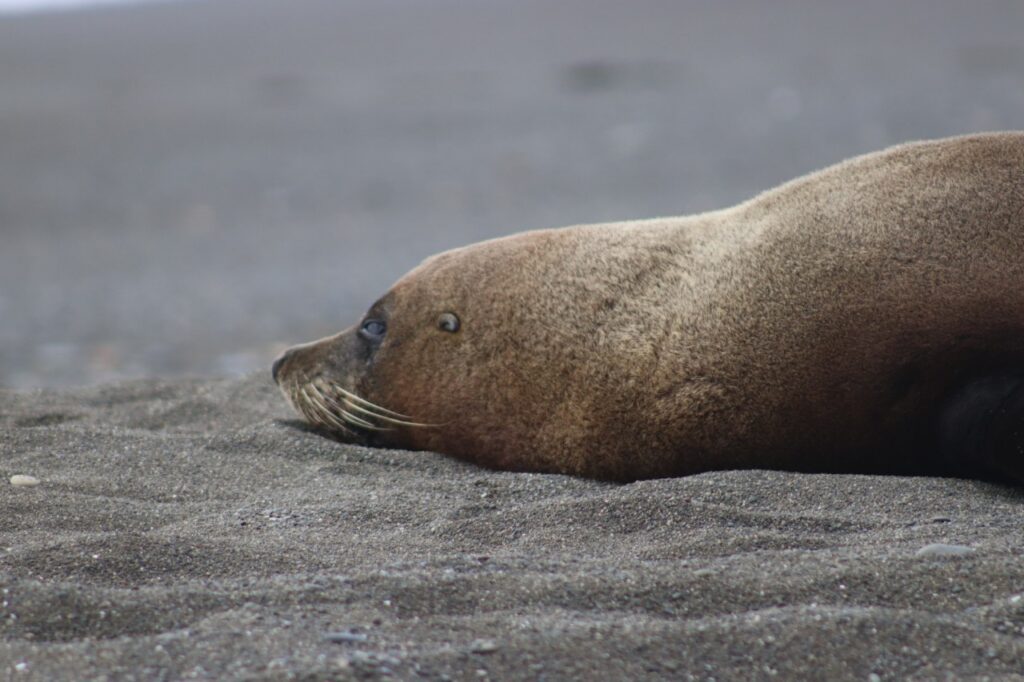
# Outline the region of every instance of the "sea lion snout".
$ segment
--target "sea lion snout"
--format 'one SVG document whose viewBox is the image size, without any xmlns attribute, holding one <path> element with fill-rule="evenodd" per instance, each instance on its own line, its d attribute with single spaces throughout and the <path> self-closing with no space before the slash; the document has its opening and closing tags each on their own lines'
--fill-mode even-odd
<svg viewBox="0 0 1024 682">
<path fill-rule="evenodd" d="M 424 428 L 430 426 L 368 400 L 358 392 L 359 377 L 358 366 L 366 361 L 366 342 L 360 339 L 357 328 L 351 328 L 333 336 L 289 348 L 271 364 L 271 372 L 275 381 L 291 405 L 312 425 L 325 429 L 343 440 L 365 444 L 382 441 L 386 433 L 405 428 Z"/>
<path fill-rule="evenodd" d="M 274 381 L 284 389 L 287 383 L 295 381 L 304 382 L 322 373 L 327 366 L 335 370 L 339 369 L 334 365 L 347 366 L 350 353 L 346 352 L 349 345 L 343 342 L 351 335 L 351 330 L 346 330 L 336 335 L 289 347 L 271 364 L 271 373 Z"/>
<path fill-rule="evenodd" d="M 272 377 L 275 383 L 279 384 L 279 374 L 282 367 L 294 354 L 295 348 L 288 348 L 280 356 L 273 361 L 271 368 Z"/>
</svg>

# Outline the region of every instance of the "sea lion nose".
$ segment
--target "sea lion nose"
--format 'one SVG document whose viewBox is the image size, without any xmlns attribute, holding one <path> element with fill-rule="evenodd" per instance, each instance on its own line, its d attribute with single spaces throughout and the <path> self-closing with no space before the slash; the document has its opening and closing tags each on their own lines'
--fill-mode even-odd
<svg viewBox="0 0 1024 682">
<path fill-rule="evenodd" d="M 273 363 L 271 369 L 273 380 L 278 384 L 278 376 L 282 367 L 294 352 L 294 349 L 288 349 L 281 354 Z"/>
</svg>

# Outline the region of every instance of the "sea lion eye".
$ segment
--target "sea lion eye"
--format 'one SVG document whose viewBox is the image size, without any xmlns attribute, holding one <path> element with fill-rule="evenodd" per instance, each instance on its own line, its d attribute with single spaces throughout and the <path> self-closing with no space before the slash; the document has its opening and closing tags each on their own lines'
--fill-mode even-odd
<svg viewBox="0 0 1024 682">
<path fill-rule="evenodd" d="M 438 319 L 438 328 L 444 331 L 453 333 L 458 331 L 460 327 L 460 320 L 455 314 L 448 312 L 441 314 Z"/>
<path fill-rule="evenodd" d="M 369 341 L 378 342 L 382 339 L 386 332 L 386 325 L 384 321 L 377 319 L 366 319 L 363 323 L 359 331 L 360 335 Z"/>
</svg>

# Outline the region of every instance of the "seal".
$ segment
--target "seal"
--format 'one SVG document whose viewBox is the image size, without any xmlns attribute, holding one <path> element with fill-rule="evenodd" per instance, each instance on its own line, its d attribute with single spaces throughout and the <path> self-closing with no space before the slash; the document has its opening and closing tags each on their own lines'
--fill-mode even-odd
<svg viewBox="0 0 1024 682">
<path fill-rule="evenodd" d="M 342 439 L 371 445 L 440 452 L 498 469 L 562 473 L 620 481 L 687 474 L 713 469 L 764 468 L 806 471 L 932 473 L 1024 480 L 1024 133 L 1006 132 L 906 144 L 844 162 L 780 186 L 735 207 L 698 215 L 532 231 L 456 249 L 429 258 L 398 281 L 356 325 L 334 336 L 287 350 L 273 365 L 273 376 L 290 402 L 308 422 Z"/>
</svg>

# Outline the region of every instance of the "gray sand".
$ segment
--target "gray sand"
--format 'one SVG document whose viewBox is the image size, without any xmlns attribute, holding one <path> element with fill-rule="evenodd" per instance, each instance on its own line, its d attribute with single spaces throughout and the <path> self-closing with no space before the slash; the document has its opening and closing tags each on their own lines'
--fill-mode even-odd
<svg viewBox="0 0 1024 682">
<path fill-rule="evenodd" d="M 11 679 L 324 679 L 383 676 L 470 679 L 789 678 L 834 679 L 1010 677 L 1024 666 L 1024 493 L 973 481 L 744 471 L 615 485 L 557 476 L 490 472 L 430 453 L 376 450 L 335 443 L 297 424 L 264 374 L 240 380 L 145 382 L 64 391 L 0 392 L 0 671 Z M 6 480 L 15 473 L 36 476 L 41 485 L 14 488 Z M 971 547 L 965 554 L 922 548 L 939 544 Z"/>
</svg>

